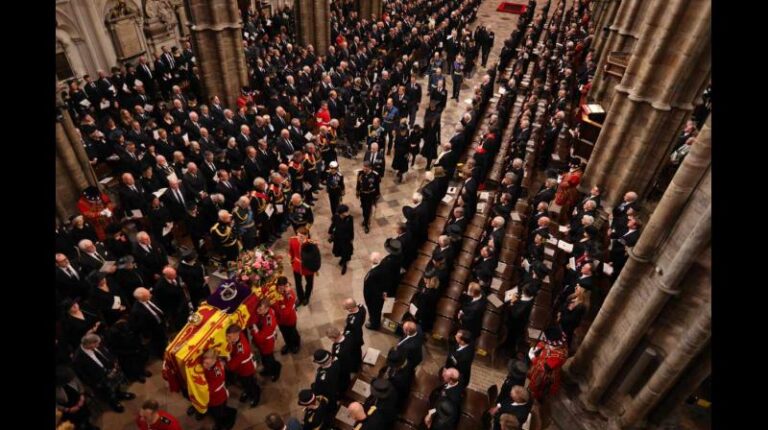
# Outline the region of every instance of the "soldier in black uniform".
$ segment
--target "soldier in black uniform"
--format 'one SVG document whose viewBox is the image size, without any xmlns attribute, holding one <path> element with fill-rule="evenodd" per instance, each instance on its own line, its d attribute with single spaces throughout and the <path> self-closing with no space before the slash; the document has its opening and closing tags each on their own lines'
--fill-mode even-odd
<svg viewBox="0 0 768 430">
<path fill-rule="evenodd" d="M 331 428 L 334 416 L 333 410 L 335 405 L 332 405 L 327 398 L 321 395 L 315 395 L 310 389 L 304 389 L 299 392 L 299 397 L 298 404 L 305 407 L 304 411 L 303 430 L 325 430 Z"/>
<path fill-rule="evenodd" d="M 232 226 L 232 215 L 226 210 L 220 210 L 218 213 L 218 221 L 210 230 L 215 249 L 224 255 L 224 262 L 235 261 L 239 254 L 241 246 L 236 230 Z"/>
<path fill-rule="evenodd" d="M 365 233 L 369 233 L 370 216 L 374 205 L 380 193 L 380 178 L 377 172 L 373 171 L 370 162 L 366 161 L 363 166 L 363 170 L 358 173 L 356 193 L 360 200 L 363 213 L 363 225 Z"/>
<path fill-rule="evenodd" d="M 312 391 L 318 395 L 327 398 L 330 404 L 334 406 L 334 413 L 336 402 L 339 397 L 339 390 L 340 368 L 339 361 L 333 357 L 329 351 L 322 349 L 317 349 L 313 356 L 313 362 L 319 365 L 317 371 L 315 380 L 312 384 Z"/>
<path fill-rule="evenodd" d="M 409 393 L 415 374 L 415 369 L 408 365 L 405 355 L 400 351 L 393 347 L 390 350 L 387 356 L 387 365 L 380 370 L 378 377 L 387 379 L 392 385 L 397 394 L 398 402 L 398 408 L 404 405 Z"/>
<path fill-rule="evenodd" d="M 304 202 L 300 194 L 294 193 L 291 197 L 290 204 L 288 210 L 288 216 L 295 233 L 302 226 L 309 228 L 314 221 L 313 213 L 311 207 Z"/>
<path fill-rule="evenodd" d="M 367 316 L 366 308 L 362 305 L 357 304 L 355 300 L 351 298 L 347 298 L 344 302 L 344 307 L 347 312 L 346 321 L 344 331 L 344 335 L 352 339 L 356 349 L 360 350 L 364 343 L 362 328 Z M 356 361 L 353 360 L 350 364 L 352 372 L 358 372 L 360 368 L 362 360 L 361 356 L 360 359 Z"/>
<path fill-rule="evenodd" d="M 339 376 L 339 391 L 341 397 L 346 392 L 351 382 L 350 374 L 353 361 L 358 362 L 362 360 L 362 353 L 360 348 L 355 348 L 354 340 L 350 337 L 346 337 L 337 327 L 329 327 L 326 331 L 326 335 L 332 342 L 331 353 L 334 359 L 338 361 L 341 370 Z"/>
<path fill-rule="evenodd" d="M 338 161 L 332 161 L 329 163 L 326 180 L 326 184 L 331 208 L 331 214 L 336 214 L 342 197 L 345 193 L 344 177 L 338 170 Z"/>
</svg>

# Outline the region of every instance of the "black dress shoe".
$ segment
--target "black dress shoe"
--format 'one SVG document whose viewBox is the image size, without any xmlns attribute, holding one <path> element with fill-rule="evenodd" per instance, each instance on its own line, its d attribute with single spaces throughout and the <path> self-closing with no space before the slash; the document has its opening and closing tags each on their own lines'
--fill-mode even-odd
<svg viewBox="0 0 768 430">
<path fill-rule="evenodd" d="M 248 396 L 247 393 L 243 392 L 240 396 L 239 401 L 242 403 L 246 402 L 248 400 Z"/>
<path fill-rule="evenodd" d="M 290 349 L 290 352 L 293 354 L 297 354 L 299 352 L 300 348 L 300 346 L 296 346 L 296 347 Z"/>
<path fill-rule="evenodd" d="M 379 330 L 380 326 L 374 326 L 370 323 L 366 323 L 365 326 L 367 329 L 372 330 Z"/>
<path fill-rule="evenodd" d="M 276 382 L 280 377 L 282 366 L 279 362 L 276 373 L 272 376 L 272 382 Z"/>
<path fill-rule="evenodd" d="M 123 405 L 119 402 L 113 402 L 115 403 L 111 403 L 110 406 L 114 411 L 120 413 L 124 412 L 125 409 Z"/>
<path fill-rule="evenodd" d="M 289 351 L 289 349 L 288 345 L 285 345 L 280 351 L 280 352 L 282 355 L 286 355 Z"/>
</svg>

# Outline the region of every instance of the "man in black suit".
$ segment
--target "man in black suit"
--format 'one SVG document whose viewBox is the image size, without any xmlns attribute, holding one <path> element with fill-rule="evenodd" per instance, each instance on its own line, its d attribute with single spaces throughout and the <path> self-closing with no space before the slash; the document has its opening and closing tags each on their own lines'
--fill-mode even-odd
<svg viewBox="0 0 768 430">
<path fill-rule="evenodd" d="M 474 277 L 480 285 L 484 292 L 487 293 L 490 287 L 496 266 L 498 262 L 494 252 L 487 246 L 483 246 L 480 251 L 480 255 L 474 260 L 472 272 Z"/>
<path fill-rule="evenodd" d="M 170 266 L 165 266 L 162 270 L 162 275 L 157 281 L 152 289 L 152 293 L 155 298 L 157 304 L 166 316 L 172 329 L 180 329 L 186 322 L 188 314 L 192 306 L 187 296 L 186 286 L 178 276 L 176 270 Z"/>
<path fill-rule="evenodd" d="M 146 57 L 142 55 L 139 59 L 139 63 L 136 67 L 136 77 L 141 81 L 145 88 L 147 92 L 150 96 L 154 96 L 157 89 L 155 83 L 155 75 L 149 65 Z"/>
<path fill-rule="evenodd" d="M 232 209 L 234 205 L 241 195 L 241 191 L 231 182 L 229 172 L 222 169 L 217 173 L 219 180 L 216 186 L 217 193 L 222 194 L 225 198 L 225 208 L 229 210 Z"/>
<path fill-rule="evenodd" d="M 339 382 L 338 389 L 340 393 L 344 393 L 349 387 L 351 381 L 350 377 L 351 371 L 354 367 L 360 363 L 362 356 L 361 349 L 356 347 L 355 339 L 345 336 L 342 331 L 335 327 L 329 327 L 326 331 L 326 336 L 331 340 L 332 344 L 330 351 L 334 359 L 338 360 L 341 371 L 339 374 Z"/>
<path fill-rule="evenodd" d="M 296 150 L 301 148 L 303 145 L 296 140 L 296 136 L 291 132 L 287 129 L 282 129 L 280 132 L 280 136 L 277 141 L 276 145 L 279 152 L 284 159 L 290 159 L 293 155 Z M 297 142 L 299 146 L 297 149 Z"/>
<path fill-rule="evenodd" d="M 215 192 L 217 182 L 214 179 L 218 172 L 218 167 L 213 151 L 204 151 L 204 159 L 203 163 L 199 166 L 200 172 L 205 180 L 207 190 L 211 193 Z"/>
<path fill-rule="evenodd" d="M 135 142 L 127 141 L 122 150 L 117 151 L 120 162 L 119 169 L 120 172 L 127 172 L 137 176 L 141 176 L 142 167 L 142 163 L 138 156 Z"/>
<path fill-rule="evenodd" d="M 204 198 L 207 194 L 207 187 L 206 178 L 200 173 L 196 164 L 190 161 L 187 165 L 187 171 L 182 178 L 182 184 L 185 195 L 188 195 L 198 201 Z"/>
<path fill-rule="evenodd" d="M 56 266 L 56 288 L 61 298 L 81 299 L 87 297 L 89 291 L 89 286 L 84 279 L 85 277 L 80 270 L 80 266 L 75 262 L 71 262 L 65 254 L 61 253 L 55 254 Z"/>
<path fill-rule="evenodd" d="M 457 206 L 453 209 L 452 216 L 446 225 L 446 232 L 455 225 L 454 231 L 455 231 L 460 235 L 462 234 L 466 226 L 468 221 L 464 214 L 464 208 L 460 206 Z"/>
<path fill-rule="evenodd" d="M 169 181 L 169 186 L 165 193 L 163 194 L 161 199 L 170 212 L 171 218 L 174 222 L 179 222 L 185 218 L 187 203 L 194 200 L 195 196 L 188 193 L 182 188 L 179 180 L 171 178 Z"/>
<path fill-rule="evenodd" d="M 400 280 L 400 270 L 402 263 L 403 254 L 402 249 L 402 245 L 399 240 L 390 238 L 385 240 L 385 250 L 389 253 L 381 261 L 380 265 L 384 268 L 385 272 L 389 274 L 388 283 L 384 288 L 384 291 L 388 297 L 394 297 L 396 293 Z"/>
<path fill-rule="evenodd" d="M 101 339 L 98 335 L 90 333 L 83 337 L 79 348 L 75 351 L 73 359 L 73 367 L 80 380 L 92 389 L 117 412 L 123 412 L 124 408 L 120 401 L 135 399 L 135 394 L 123 391 L 120 386 L 127 381 L 116 359 L 105 347 L 101 346 Z"/>
<path fill-rule="evenodd" d="M 447 356 L 444 368 L 456 368 L 459 372 L 459 384 L 462 388 L 466 388 L 469 384 L 472 364 L 475 353 L 472 334 L 467 330 L 462 329 L 457 332 L 455 336 L 456 345 L 452 347 Z"/>
<path fill-rule="evenodd" d="M 438 256 L 442 257 L 444 261 L 451 263 L 453 262 L 455 256 L 458 251 L 457 247 L 453 245 L 448 235 L 440 235 L 437 241 L 438 245 L 433 252 L 433 257 Z"/>
<path fill-rule="evenodd" d="M 637 193 L 630 191 L 624 194 L 622 203 L 613 209 L 612 214 L 612 224 L 617 223 L 626 223 L 627 214 L 630 209 L 634 210 L 636 212 L 638 209 L 637 199 L 638 197 Z"/>
<path fill-rule="evenodd" d="M 158 357 L 163 357 L 164 351 L 167 344 L 167 338 L 165 330 L 166 318 L 165 314 L 157 304 L 152 299 L 152 295 L 150 291 L 142 286 L 134 290 L 133 296 L 136 300 L 130 311 L 129 318 L 129 322 L 131 329 L 149 340 L 150 351 Z"/>
<path fill-rule="evenodd" d="M 462 296 L 463 303 L 458 315 L 461 328 L 469 331 L 474 338 L 478 338 L 482 327 L 482 321 L 486 308 L 487 301 L 482 292 L 481 286 L 475 282 L 469 283 L 469 296 Z"/>
<path fill-rule="evenodd" d="M 500 216 L 497 216 L 492 219 L 491 224 L 490 238 L 489 242 L 493 245 L 493 250 L 498 253 L 501 249 L 505 232 L 504 227 L 506 222 L 504 218 Z"/>
<path fill-rule="evenodd" d="M 106 262 L 112 260 L 112 257 L 101 244 L 97 245 L 88 239 L 83 239 L 77 244 L 80 251 L 79 263 L 82 269 L 82 273 L 86 275 L 93 271 L 100 270 Z"/>
<path fill-rule="evenodd" d="M 460 408 L 464 387 L 459 383 L 460 377 L 459 371 L 455 368 L 444 368 L 441 373 L 441 377 L 443 384 L 437 387 L 430 393 L 429 400 L 430 407 L 432 407 L 441 399 L 445 399 L 451 402 L 456 408 Z"/>
<path fill-rule="evenodd" d="M 522 426 L 527 420 L 533 405 L 530 399 L 530 395 L 529 390 L 520 385 L 516 385 L 512 387 L 507 398 L 506 394 L 503 400 L 488 411 L 493 416 L 493 430 L 501 430 L 500 419 L 503 414 L 510 414 L 516 417 L 519 424 Z"/>
<path fill-rule="evenodd" d="M 369 312 L 369 323 L 366 323 L 365 327 L 371 330 L 378 330 L 380 327 L 382 310 L 386 293 L 386 286 L 389 285 L 390 275 L 386 266 L 381 265 L 381 255 L 377 252 L 373 252 L 370 256 L 371 268 L 366 275 L 364 281 L 364 297 L 366 306 Z"/>
<path fill-rule="evenodd" d="M 162 270 L 168 263 L 168 257 L 163 247 L 158 243 L 154 243 L 147 232 L 143 231 L 136 234 L 137 242 L 134 251 L 134 257 L 142 273 L 143 279 L 150 285 L 160 278 L 160 274 Z"/>
<path fill-rule="evenodd" d="M 363 159 L 364 163 L 367 161 L 371 163 L 371 168 L 379 174 L 379 178 L 383 178 L 385 171 L 385 154 L 383 149 L 379 149 L 379 144 L 374 142 L 370 145 L 369 150 L 365 152 Z"/>
<path fill-rule="evenodd" d="M 422 99 L 422 87 L 417 81 L 417 75 L 412 74 L 406 90 L 407 106 L 409 117 L 409 127 L 412 128 L 415 122 L 417 112 Z"/>
<path fill-rule="evenodd" d="M 539 203 L 544 202 L 549 203 L 553 200 L 555 196 L 556 190 L 558 184 L 556 179 L 552 178 L 547 178 L 544 185 L 542 187 L 533 198 L 532 203 L 533 206 L 538 207 Z"/>
<path fill-rule="evenodd" d="M 627 222 L 627 230 L 620 237 L 618 233 L 611 234 L 611 249 L 609 254 L 609 258 L 612 264 L 614 271 L 611 276 L 615 279 L 628 260 L 628 248 L 634 247 L 639 238 L 641 225 L 640 221 L 631 216 Z"/>
<path fill-rule="evenodd" d="M 141 211 L 143 217 L 148 213 L 149 206 L 148 201 L 141 184 L 136 183 L 134 177 L 131 173 L 125 172 L 121 177 L 122 182 L 118 187 L 118 193 L 121 205 L 122 214 L 126 217 L 133 217 L 132 211 L 137 210 Z"/>
<path fill-rule="evenodd" d="M 422 361 L 423 357 L 422 349 L 424 340 L 420 329 L 415 322 L 408 321 L 403 324 L 403 338 L 396 344 L 396 349 L 404 354 L 411 369 L 415 369 Z"/>
<path fill-rule="evenodd" d="M 359 351 L 364 343 L 362 329 L 367 313 L 365 306 L 359 305 L 353 298 L 346 298 L 343 304 L 345 310 L 347 314 L 345 322 L 344 335 L 351 338 L 356 346 Z M 359 370 L 360 362 L 355 367 L 353 362 L 352 372 L 355 372 Z"/>
</svg>

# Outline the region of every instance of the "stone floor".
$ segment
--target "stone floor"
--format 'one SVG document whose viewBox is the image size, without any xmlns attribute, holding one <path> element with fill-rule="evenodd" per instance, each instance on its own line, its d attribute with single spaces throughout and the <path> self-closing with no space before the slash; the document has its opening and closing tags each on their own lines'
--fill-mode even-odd
<svg viewBox="0 0 768 430">
<path fill-rule="evenodd" d="M 239 408 L 235 430 L 265 429 L 264 418 L 268 413 L 277 412 L 284 416 L 302 417 L 301 408 L 296 404 L 298 391 L 309 386 L 314 377 L 315 368 L 310 358 L 315 349 L 329 346 L 330 342 L 323 336 L 326 328 L 331 326 L 344 327 L 345 313 L 340 303 L 350 295 L 361 303 L 363 279 L 370 265 L 368 258 L 373 251 L 385 253 L 383 244 L 386 238 L 394 235 L 395 224 L 402 219 L 401 209 L 423 180 L 425 160 L 420 157 L 402 184 L 396 183 L 394 174 L 390 168 L 391 157 L 387 157 L 387 171 L 382 182 L 382 199 L 374 212 L 370 234 L 365 234 L 361 227 L 362 213 L 354 193 L 356 170 L 361 168 L 362 153 L 354 160 L 339 158 L 340 165 L 348 192 L 343 201 L 350 206 L 355 222 L 355 252 L 343 277 L 326 239 L 330 220 L 330 210 L 327 195 L 322 190 L 314 209 L 316 222 L 311 231 L 319 243 L 324 263 L 317 277 L 310 305 L 298 310 L 299 321 L 298 327 L 302 337 L 302 349 L 298 355 L 276 356 L 283 366 L 281 379 L 277 382 L 262 381 L 262 400 L 258 407 L 250 408 L 237 402 L 240 392 L 239 387 L 232 387 L 229 404 Z M 189 403 L 179 394 L 170 392 L 161 375 L 161 361 L 154 361 L 149 368 L 155 374 L 144 384 L 134 383 L 129 390 L 137 395 L 137 399 L 125 402 L 126 411 L 120 414 L 107 410 L 94 423 L 104 429 L 135 429 L 134 420 L 142 400 L 150 397 L 159 401 L 161 407 L 179 418 L 184 429 L 211 429 L 213 422 L 207 417 L 201 423 L 185 415 Z M 503 41 L 513 29 L 518 16 L 496 12 L 497 2 L 486 1 L 481 4 L 477 19 L 472 27 L 482 23 L 496 31 L 496 42 L 489 57 L 488 66 L 497 61 Z M 449 100 L 442 116 L 442 140 L 448 141 L 465 108 L 464 104 L 473 86 L 479 83 L 485 70 L 478 63 L 473 76 L 465 80 L 459 102 Z M 503 363 L 496 363 L 498 370 L 476 362 L 473 368 L 470 387 L 483 391 L 491 384 L 500 383 L 504 376 Z M 385 352 L 397 342 L 392 334 L 364 330 L 365 344 Z M 435 373 L 445 361 L 446 350 L 429 345 L 421 368 Z M 287 253 L 287 234 L 273 246 L 277 253 Z M 426 93 L 416 122 L 421 124 L 428 100 Z M 282 347 L 283 341 L 278 337 L 277 349 Z M 447 86 L 450 94 L 452 82 L 448 80 Z M 426 89 L 426 78 L 419 81 Z"/>
</svg>

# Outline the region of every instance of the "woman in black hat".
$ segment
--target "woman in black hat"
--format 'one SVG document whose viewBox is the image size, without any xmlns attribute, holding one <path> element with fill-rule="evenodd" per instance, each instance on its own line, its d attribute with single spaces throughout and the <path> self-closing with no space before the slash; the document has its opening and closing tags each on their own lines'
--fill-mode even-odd
<svg viewBox="0 0 768 430">
<path fill-rule="evenodd" d="M 92 286 L 88 301 L 96 311 L 100 313 L 106 323 L 110 325 L 126 313 L 127 305 L 127 300 L 120 294 L 120 290 L 112 286 L 103 272 L 94 271 L 86 277 L 87 282 Z"/>
<path fill-rule="evenodd" d="M 56 407 L 62 413 L 61 422 L 68 421 L 75 425 L 77 429 L 90 430 L 98 430 L 100 429 L 89 422 L 91 413 L 86 398 L 85 388 L 82 383 L 76 376 L 73 370 L 67 366 L 58 366 L 56 369 Z"/>
<path fill-rule="evenodd" d="M 62 341 L 66 342 L 74 349 L 78 348 L 82 337 L 87 333 L 101 334 L 103 323 L 102 319 L 97 313 L 86 306 L 82 308 L 78 302 L 70 299 L 65 299 L 61 306 L 64 313 L 64 317 L 62 321 Z"/>
<path fill-rule="evenodd" d="M 330 236 L 329 241 L 333 243 L 332 251 L 334 256 L 340 257 L 341 274 L 344 275 L 347 270 L 347 264 L 353 254 L 354 228 L 353 218 L 349 212 L 349 206 L 342 204 L 337 208 L 337 212 L 333 217 L 332 223 L 328 232 Z"/>
<path fill-rule="evenodd" d="M 508 373 L 499 390 L 496 404 L 497 403 L 502 403 L 509 399 L 512 387 L 517 386 L 525 386 L 525 383 L 529 369 L 529 366 L 526 361 L 516 358 L 511 358 L 508 363 Z"/>
<path fill-rule="evenodd" d="M 192 304 L 196 307 L 211 294 L 210 288 L 207 284 L 207 278 L 205 268 L 202 263 L 198 261 L 198 254 L 193 250 L 185 247 L 181 249 L 181 260 L 177 268 L 177 274 L 187 286 Z"/>
<path fill-rule="evenodd" d="M 441 295 L 439 281 L 436 275 L 436 271 L 434 267 L 428 267 L 419 283 L 419 290 L 413 299 L 413 303 L 417 308 L 416 315 L 414 315 L 416 321 L 422 328 L 424 332 L 431 332 L 436 315 L 436 307 Z"/>
<path fill-rule="evenodd" d="M 116 258 L 120 258 L 128 255 L 132 253 L 132 245 L 125 234 L 122 229 L 122 224 L 114 223 L 106 226 L 106 232 L 107 236 L 104 241 L 104 245 L 109 254 L 113 255 Z"/>
<path fill-rule="evenodd" d="M 410 142 L 408 126 L 406 122 L 402 122 L 398 130 L 397 129 L 394 145 L 395 152 L 392 161 L 392 168 L 397 171 L 397 178 L 400 183 L 402 183 L 404 174 L 407 173 L 409 166 L 408 156 L 410 148 Z"/>
</svg>

